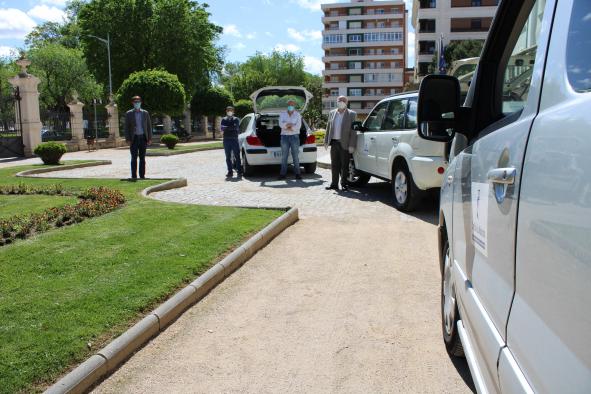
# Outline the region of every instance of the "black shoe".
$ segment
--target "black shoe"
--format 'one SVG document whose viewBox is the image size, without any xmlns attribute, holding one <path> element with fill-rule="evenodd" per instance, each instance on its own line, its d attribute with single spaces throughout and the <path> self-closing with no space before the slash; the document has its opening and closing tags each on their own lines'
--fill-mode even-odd
<svg viewBox="0 0 591 394">
<path fill-rule="evenodd" d="M 278 178 L 278 180 L 285 180 L 286 178 L 286 176 L 284 175 L 280 175 Z"/>
<path fill-rule="evenodd" d="M 233 177 L 233 172 L 229 172 L 226 174 L 226 178 L 230 178 Z"/>
<path fill-rule="evenodd" d="M 137 181 L 137 176 L 131 176 L 133 177 L 129 178 L 129 182 L 130 181 L 134 182 Z"/>
<path fill-rule="evenodd" d="M 147 178 L 144 176 L 140 176 L 140 180 L 141 179 L 145 180 Z"/>
<path fill-rule="evenodd" d="M 295 179 L 298 180 L 302 180 L 302 176 L 300 174 L 296 174 Z"/>
<path fill-rule="evenodd" d="M 331 185 L 324 188 L 327 190 L 340 190 L 337 188 L 339 187 L 335 185 Z"/>
<path fill-rule="evenodd" d="M 237 173 L 237 177 L 240 178 L 244 177 L 243 176 L 243 173 Z"/>
<path fill-rule="evenodd" d="M 341 188 L 343 191 L 347 191 L 349 190 L 349 186 L 347 185 L 342 185 Z"/>
</svg>

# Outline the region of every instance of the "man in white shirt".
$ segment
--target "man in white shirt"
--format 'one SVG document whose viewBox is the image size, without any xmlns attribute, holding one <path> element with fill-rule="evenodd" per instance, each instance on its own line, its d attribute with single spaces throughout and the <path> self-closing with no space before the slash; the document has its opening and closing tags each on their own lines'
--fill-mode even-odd
<svg viewBox="0 0 591 394">
<path fill-rule="evenodd" d="M 299 157 L 299 147 L 300 145 L 299 136 L 302 123 L 301 115 L 295 109 L 296 102 L 293 100 L 289 100 L 288 103 L 287 111 L 281 113 L 279 119 L 279 124 L 281 128 L 281 141 L 282 161 L 279 179 L 282 180 L 286 178 L 289 152 L 291 152 L 293 160 L 294 170 L 296 175 L 296 179 L 302 179 L 300 172 Z"/>
</svg>

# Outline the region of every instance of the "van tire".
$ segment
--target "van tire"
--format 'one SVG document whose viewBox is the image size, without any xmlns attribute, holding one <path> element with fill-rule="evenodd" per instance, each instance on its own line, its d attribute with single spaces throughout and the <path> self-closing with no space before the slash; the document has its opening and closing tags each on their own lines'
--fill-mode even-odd
<svg viewBox="0 0 591 394">
<path fill-rule="evenodd" d="M 459 312 L 455 296 L 452 292 L 451 286 L 446 286 L 446 280 L 451 281 L 451 262 L 449 254 L 449 243 L 447 240 L 444 245 L 442 253 L 444 257 L 444 266 L 442 267 L 441 286 L 441 309 L 442 331 L 444 341 L 448 354 L 455 357 L 464 357 L 464 351 L 458 331 L 457 323 L 459 320 Z M 453 300 L 451 311 L 453 308 L 453 316 L 446 319 L 446 290 L 448 294 L 448 300 Z"/>
<path fill-rule="evenodd" d="M 305 170 L 306 174 L 313 174 L 316 172 L 317 166 L 317 162 L 313 162 L 315 163 L 308 163 L 303 165 Z"/>
<path fill-rule="evenodd" d="M 248 163 L 245 152 L 246 151 L 242 150 L 242 172 L 244 176 L 249 177 L 247 176 L 252 176 L 254 173 L 254 168 Z"/>
<path fill-rule="evenodd" d="M 405 212 L 410 212 L 415 210 L 418 204 L 423 199 L 423 193 L 415 184 L 411 174 L 407 166 L 405 161 L 399 161 L 393 166 L 391 182 L 393 203 L 394 207 L 399 210 Z"/>
</svg>

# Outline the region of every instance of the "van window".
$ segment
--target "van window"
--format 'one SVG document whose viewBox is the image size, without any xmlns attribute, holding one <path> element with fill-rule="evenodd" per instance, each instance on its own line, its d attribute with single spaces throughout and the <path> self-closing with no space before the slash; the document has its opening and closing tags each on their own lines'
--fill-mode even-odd
<svg viewBox="0 0 591 394">
<path fill-rule="evenodd" d="M 526 103 L 530 87 L 532 74 L 536 58 L 535 58 L 539 40 L 544 8 L 546 0 L 537 0 L 534 5 L 517 41 L 505 69 L 503 85 L 503 113 L 507 115 L 522 110 Z"/>
<path fill-rule="evenodd" d="M 570 83 L 574 90 L 578 92 L 587 92 L 591 91 L 591 2 L 587 1 L 574 1 L 571 16 L 567 41 L 567 61 L 566 59 L 568 78 Z"/>
<path fill-rule="evenodd" d="M 389 102 L 387 101 L 379 104 L 375 107 L 366 120 L 364 125 L 367 131 L 380 131 L 385 115 Z"/>
<path fill-rule="evenodd" d="M 405 129 L 416 129 L 417 127 L 417 98 L 411 98 L 409 101 L 406 117 Z"/>
<path fill-rule="evenodd" d="M 387 114 L 383 123 L 382 130 L 398 130 L 404 128 L 404 118 L 406 110 L 407 99 L 398 99 L 391 101 Z"/>
</svg>

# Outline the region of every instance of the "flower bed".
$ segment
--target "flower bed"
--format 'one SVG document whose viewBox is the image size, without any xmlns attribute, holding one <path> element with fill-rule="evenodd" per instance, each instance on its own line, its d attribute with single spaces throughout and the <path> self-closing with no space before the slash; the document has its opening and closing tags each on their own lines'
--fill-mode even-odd
<svg viewBox="0 0 591 394">
<path fill-rule="evenodd" d="M 103 187 L 88 189 L 79 194 L 79 202 L 73 206 L 69 204 L 59 207 L 49 208 L 39 213 L 12 216 L 6 219 L 0 219 L 0 247 L 9 244 L 18 239 L 24 239 L 50 229 L 78 223 L 88 218 L 97 217 L 112 211 L 125 203 L 125 198 L 120 191 Z M 58 185 L 43 187 L 35 187 L 23 185 L 0 187 L 0 194 L 19 194 L 28 195 L 35 194 L 66 195 L 74 195 L 73 193 L 65 191 Z"/>
</svg>

